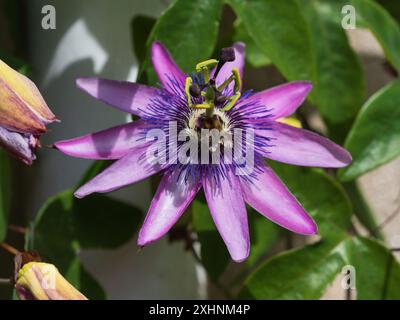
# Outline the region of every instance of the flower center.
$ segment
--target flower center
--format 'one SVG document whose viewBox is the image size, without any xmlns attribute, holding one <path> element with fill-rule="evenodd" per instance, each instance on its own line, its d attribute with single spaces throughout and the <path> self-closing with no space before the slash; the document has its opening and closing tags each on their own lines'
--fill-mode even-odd
<svg viewBox="0 0 400 320">
<path fill-rule="evenodd" d="M 204 61 L 197 64 L 195 78 L 202 80 L 197 82 L 191 77 L 187 77 L 185 83 L 185 94 L 189 108 L 196 109 L 202 109 L 206 111 L 197 124 L 198 128 L 211 129 L 216 129 L 220 130 L 221 126 L 221 118 L 215 115 L 215 108 L 223 112 L 232 109 L 241 95 L 240 91 L 241 81 L 240 75 L 237 68 L 232 68 L 232 74 L 222 83 L 218 85 L 216 79 L 224 64 L 235 60 L 235 53 L 233 48 L 223 48 L 221 52 L 219 61 L 214 59 Z M 233 92 L 230 90 L 224 90 L 234 81 L 234 87 Z M 210 71 L 215 68 L 214 72 Z"/>
<path fill-rule="evenodd" d="M 219 115 L 215 114 L 209 117 L 204 114 L 202 114 L 196 119 L 195 130 L 197 131 L 201 131 L 201 129 L 207 129 L 209 130 L 216 129 L 219 131 L 221 131 L 223 127 L 222 119 Z"/>
<path fill-rule="evenodd" d="M 231 130 L 230 120 L 227 114 L 218 109 L 215 109 L 213 115 L 208 116 L 206 110 L 202 109 L 198 110 L 192 110 L 192 111 L 187 124 L 187 128 L 200 136 L 203 129 L 211 131 L 211 130 L 215 129 L 223 134 L 224 133 L 229 133 Z"/>
</svg>

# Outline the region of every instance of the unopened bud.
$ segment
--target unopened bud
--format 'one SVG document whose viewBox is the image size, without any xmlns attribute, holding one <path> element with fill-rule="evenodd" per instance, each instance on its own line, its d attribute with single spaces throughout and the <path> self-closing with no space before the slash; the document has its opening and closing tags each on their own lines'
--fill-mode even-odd
<svg viewBox="0 0 400 320">
<path fill-rule="evenodd" d="M 56 267 L 52 264 L 34 261 L 21 265 L 27 260 L 26 255 L 31 253 L 22 253 L 16 257 L 16 266 L 22 267 L 16 271 L 15 288 L 18 295 L 21 300 L 87 300 L 87 298 L 76 289 L 61 275 Z M 34 260 L 38 260 L 35 256 Z"/>
<path fill-rule="evenodd" d="M 48 107 L 36 86 L 30 79 L 16 71 L 0 60 L 0 147 L 2 147 L 25 163 L 31 164 L 35 157 L 34 152 L 38 145 L 38 140 L 41 134 L 46 133 L 46 125 L 57 120 Z"/>
</svg>

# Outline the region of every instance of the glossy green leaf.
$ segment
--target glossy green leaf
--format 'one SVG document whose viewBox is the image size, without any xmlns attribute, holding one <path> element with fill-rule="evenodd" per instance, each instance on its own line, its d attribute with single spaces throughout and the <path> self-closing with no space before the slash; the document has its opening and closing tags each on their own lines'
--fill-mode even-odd
<svg viewBox="0 0 400 320">
<path fill-rule="evenodd" d="M 274 257 L 262 264 L 253 272 L 245 282 L 242 290 L 239 295 L 240 298 L 251 299 L 319 299 L 338 274 L 345 264 L 341 251 L 342 242 L 345 238 L 345 234 L 339 231 L 328 240 L 323 240 L 318 243 L 298 249 L 285 252 Z"/>
<path fill-rule="evenodd" d="M 271 64 L 271 60 L 269 58 L 265 53 L 257 44 L 248 33 L 243 24 L 238 18 L 234 24 L 234 30 L 233 41 L 240 41 L 246 43 L 246 61 L 253 67 L 257 68 L 266 66 Z"/>
<path fill-rule="evenodd" d="M 101 286 L 91 275 L 84 267 L 80 262 L 78 258 L 74 258 L 70 263 L 64 275 L 67 280 L 72 284 L 80 291 L 85 294 L 86 297 L 91 300 L 102 300 L 106 299 L 106 294 Z"/>
<path fill-rule="evenodd" d="M 55 264 L 64 275 L 86 295 L 99 298 L 104 296 L 99 286 L 80 264 L 77 254 L 79 249 L 94 249 L 98 248 L 113 249 L 118 247 L 130 240 L 138 229 L 142 218 L 141 212 L 136 208 L 103 195 L 95 195 L 81 200 L 74 198 L 72 190 L 68 190 L 49 199 L 40 210 L 27 235 L 27 250 L 36 250 L 49 262 Z"/>
<path fill-rule="evenodd" d="M 65 272 L 69 266 L 70 262 L 75 257 L 74 234 L 72 223 L 73 216 L 72 215 L 73 201 L 72 192 L 68 190 L 49 199 L 46 202 L 39 211 L 29 230 L 27 245 L 27 250 L 37 250 L 43 257 L 51 262 L 55 263 L 61 272 Z"/>
<path fill-rule="evenodd" d="M 383 6 L 379 4 L 379 1 L 369 0 L 322 0 L 336 12 L 341 12 L 342 7 L 345 5 L 351 5 L 355 8 L 356 16 L 356 28 L 368 28 L 380 43 L 385 53 L 386 57 L 397 70 L 400 70 L 400 27 L 397 22 Z M 339 22 L 340 22 L 343 16 L 342 14 L 336 16 Z M 393 0 L 396 2 L 395 6 L 398 6 L 397 0 Z"/>
<path fill-rule="evenodd" d="M 151 64 L 149 58 L 149 50 L 153 41 L 157 40 L 163 43 L 170 52 L 177 64 L 186 72 L 191 73 L 199 61 L 208 59 L 212 53 L 216 43 L 218 32 L 220 16 L 223 4 L 222 0 L 195 0 L 191 1 L 181 0 L 175 0 L 165 12 L 160 17 L 157 21 L 150 35 L 147 43 L 148 57 L 142 70 L 146 72 L 140 76 L 141 80 L 145 74 L 150 85 L 157 82 L 154 73 L 149 71 Z"/>
<path fill-rule="evenodd" d="M 106 196 L 98 194 L 82 199 L 75 199 L 71 190 L 68 190 L 53 197 L 42 207 L 35 221 L 35 243 L 39 243 L 41 234 L 53 238 L 56 242 L 46 243 L 42 245 L 57 246 L 57 240 L 63 242 L 59 245 L 65 248 L 67 243 L 74 244 L 82 248 L 94 249 L 98 248 L 109 249 L 117 248 L 130 240 L 138 229 L 142 220 L 142 212 L 137 208 Z M 52 225 L 57 225 L 62 219 L 65 224 L 63 230 L 63 236 L 59 238 L 59 231 L 52 227 Z"/>
<path fill-rule="evenodd" d="M 73 285 L 90 299 L 105 299 L 105 293 L 101 287 L 84 269 L 77 256 L 77 245 L 74 239 L 74 233 L 72 221 L 73 216 L 71 211 L 73 207 L 73 199 L 71 191 L 66 191 L 48 200 L 39 212 L 35 221 L 31 226 L 27 235 L 27 241 L 26 250 L 37 250 L 46 261 L 55 265 L 59 270 Z"/>
<path fill-rule="evenodd" d="M 217 281 L 226 268 L 230 260 L 230 257 L 226 247 L 221 237 L 216 229 L 207 205 L 204 201 L 204 199 L 195 199 L 192 206 L 193 226 L 198 236 L 198 239 L 201 245 L 201 250 L 200 254 L 202 263 L 212 281 Z"/>
<path fill-rule="evenodd" d="M 382 240 L 384 238 L 381 230 L 380 230 L 374 213 L 368 204 L 358 185 L 356 181 L 351 181 L 343 184 L 343 188 L 344 187 L 351 201 L 353 207 L 353 211 L 355 215 L 362 224 L 370 233 L 374 237 Z"/>
<path fill-rule="evenodd" d="M 371 239 L 358 237 L 347 242 L 346 248 L 346 252 L 349 262 L 355 269 L 356 277 L 357 299 L 363 300 L 368 299 L 378 300 L 383 299 L 400 299 L 400 264 L 389 250 L 381 243 Z"/>
<path fill-rule="evenodd" d="M 228 265 L 231 260 L 227 249 L 220 235 L 216 229 L 206 202 L 200 197 L 193 202 L 192 209 L 193 220 L 192 224 L 197 233 L 199 241 L 201 245 L 201 258 L 203 265 L 206 269 L 210 278 L 214 281 L 218 280 Z M 276 225 L 261 215 L 251 208 L 248 208 L 248 216 L 251 246 L 250 249 L 250 254 L 246 262 L 247 267 L 252 267 L 259 262 L 261 258 L 267 254 L 269 249 L 274 245 L 280 233 L 280 227 Z"/>
<path fill-rule="evenodd" d="M 313 67 L 314 101 L 324 117 L 332 123 L 341 123 L 354 118 L 361 106 L 364 98 L 364 85 L 362 68 L 357 56 L 351 48 L 344 30 L 336 18 L 337 13 L 327 6 L 325 0 L 298 0 L 299 5 L 307 23 L 310 33 L 311 45 L 313 57 Z"/>
<path fill-rule="evenodd" d="M 348 121 L 354 117 L 361 105 L 364 94 L 364 86 L 361 67 L 356 55 L 350 48 L 344 31 L 337 19 L 333 18 L 335 13 L 319 1 L 297 0 L 278 1 L 272 0 L 253 0 L 249 1 L 237 0 L 229 0 L 230 3 L 252 39 L 265 54 L 288 80 L 311 80 L 314 86 L 310 97 L 314 105 L 319 108 L 324 118 L 333 123 L 342 123 Z"/>
<path fill-rule="evenodd" d="M 262 260 L 269 251 L 277 241 L 280 234 L 281 228 L 251 208 L 248 208 L 248 216 L 250 232 L 250 242 L 251 240 L 250 254 L 246 262 L 247 266 L 252 267 Z"/>
<path fill-rule="evenodd" d="M 392 15 L 399 23 L 400 21 L 400 8 L 398 0 L 377 0 L 378 3 L 388 11 L 388 13 Z"/>
<path fill-rule="evenodd" d="M 104 298 L 104 292 L 95 281 L 83 271 L 77 256 L 73 240 L 72 218 L 71 214 L 72 202 L 71 192 L 67 191 L 53 198 L 49 199 L 42 209 L 41 209 L 35 222 L 31 227 L 28 235 L 27 250 L 35 250 L 39 252 L 45 260 L 56 265 L 59 270 L 77 289 L 82 291 L 86 295 L 91 298 Z M 93 292 L 84 289 L 91 288 L 94 286 L 100 289 Z"/>
<path fill-rule="evenodd" d="M 0 149 L 0 243 L 5 239 L 7 231 L 8 212 L 9 206 L 9 199 L 10 177 L 10 169 L 8 155 L 4 151 Z"/>
<path fill-rule="evenodd" d="M 351 225 L 352 206 L 342 186 L 329 176 L 322 171 L 318 170 L 301 167 L 297 167 L 279 163 L 271 163 L 273 168 L 290 190 L 296 197 L 305 209 L 312 215 L 319 227 L 319 233 L 323 234 L 323 230 L 320 226 L 327 223 L 332 224 L 343 230 L 347 230 Z"/>
<path fill-rule="evenodd" d="M 310 42 L 306 23 L 301 14 L 298 6 L 295 0 L 275 1 L 277 0 L 253 0 L 249 1 L 237 0 L 229 0 L 228 2 L 233 8 L 236 14 L 242 22 L 248 33 L 257 44 L 278 68 L 286 78 L 291 80 L 298 79 L 308 80 L 312 78 L 310 64 L 312 60 Z"/>
<path fill-rule="evenodd" d="M 345 147 L 352 154 L 353 160 L 351 165 L 339 171 L 339 177 L 344 181 L 348 181 L 354 179 L 367 172 L 391 160 L 400 155 L 400 81 L 395 81 L 379 91 L 370 98 L 363 107 L 358 116 L 346 140 Z"/>
<path fill-rule="evenodd" d="M 133 17 L 131 25 L 133 41 L 133 46 L 136 57 L 139 65 L 142 65 L 145 60 L 146 56 L 146 43 L 151 31 L 155 24 L 157 20 L 151 17 L 140 15 Z"/>
<path fill-rule="evenodd" d="M 135 234 L 138 230 L 142 222 L 143 214 L 141 210 L 135 207 L 102 195 L 97 194 L 80 200 L 74 198 L 73 217 L 73 223 L 75 238 L 82 248 L 95 248 L 112 249 L 120 246 L 132 239 Z"/>
<path fill-rule="evenodd" d="M 355 7 L 357 14 L 361 16 L 363 22 L 372 32 L 380 43 L 384 51 L 387 58 L 396 69 L 400 71 L 400 26 L 386 10 L 376 2 L 372 0 L 352 0 L 348 2 Z"/>
<path fill-rule="evenodd" d="M 31 72 L 31 67 L 24 61 L 0 49 L 0 59 L 7 63 L 9 66 L 21 73 L 28 76 Z"/>
</svg>

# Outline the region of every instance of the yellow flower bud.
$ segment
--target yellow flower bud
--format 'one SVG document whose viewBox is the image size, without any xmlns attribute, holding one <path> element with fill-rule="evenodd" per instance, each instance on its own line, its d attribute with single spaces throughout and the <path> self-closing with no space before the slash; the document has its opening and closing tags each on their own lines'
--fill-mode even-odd
<svg viewBox="0 0 400 320">
<path fill-rule="evenodd" d="M 75 288 L 62 276 L 54 265 L 47 263 L 33 261 L 25 264 L 18 270 L 16 270 L 16 279 L 15 288 L 18 295 L 21 300 L 87 300 L 87 298 Z"/>
<path fill-rule="evenodd" d="M 35 158 L 34 151 L 40 146 L 39 141 L 40 135 L 46 132 L 46 125 L 57 120 L 46 104 L 35 84 L 30 79 L 16 71 L 0 60 L 0 147 L 4 148 L 24 162 L 30 165 Z"/>
</svg>

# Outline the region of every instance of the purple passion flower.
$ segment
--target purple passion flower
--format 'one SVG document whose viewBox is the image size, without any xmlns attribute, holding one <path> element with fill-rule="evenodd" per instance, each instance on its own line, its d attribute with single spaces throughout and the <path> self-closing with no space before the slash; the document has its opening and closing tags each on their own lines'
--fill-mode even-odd
<svg viewBox="0 0 400 320">
<path fill-rule="evenodd" d="M 313 85 L 305 81 L 292 82 L 256 93 L 241 91 L 245 59 L 243 43 L 237 43 L 231 48 L 222 49 L 219 60 L 209 60 L 199 63 L 192 75 L 184 74 L 161 43 L 154 41 L 151 52 L 152 62 L 161 84 L 160 89 L 139 84 L 95 78 L 82 78 L 77 80 L 77 86 L 92 96 L 125 112 L 139 116 L 140 120 L 70 140 L 57 142 L 54 146 L 64 153 L 76 157 L 91 159 L 118 160 L 75 192 L 76 197 L 81 198 L 96 192 L 105 193 L 139 181 L 162 171 L 163 176 L 138 236 L 138 246 L 144 246 L 157 240 L 166 234 L 182 215 L 202 187 L 213 219 L 234 261 L 240 262 L 248 258 L 250 245 L 246 203 L 269 219 L 283 227 L 299 234 L 310 235 L 317 233 L 316 224 L 278 177 L 265 162 L 264 158 L 301 166 L 339 168 L 351 163 L 351 154 L 331 141 L 312 132 L 284 124 L 279 120 L 294 113 L 303 102 Z M 241 153 L 252 160 L 250 167 L 237 157 L 232 160 L 223 149 L 228 146 L 239 148 Z M 175 150 L 191 153 L 188 161 L 177 161 Z M 207 129 L 220 134 L 216 141 L 212 135 L 202 135 Z M 154 148 L 160 161 L 150 160 Z M 195 142 L 187 146 L 187 138 Z M 247 134 L 236 135 L 239 130 Z M 164 133 L 164 138 L 160 135 L 153 132 Z"/>
<path fill-rule="evenodd" d="M 36 148 L 40 147 L 39 139 L 42 134 L 46 132 L 46 125 L 57 120 L 46 104 L 35 84 L 29 79 L 16 71 L 0 60 L 0 146 L 25 163 L 30 165 L 36 159 L 34 152 Z"/>
</svg>

